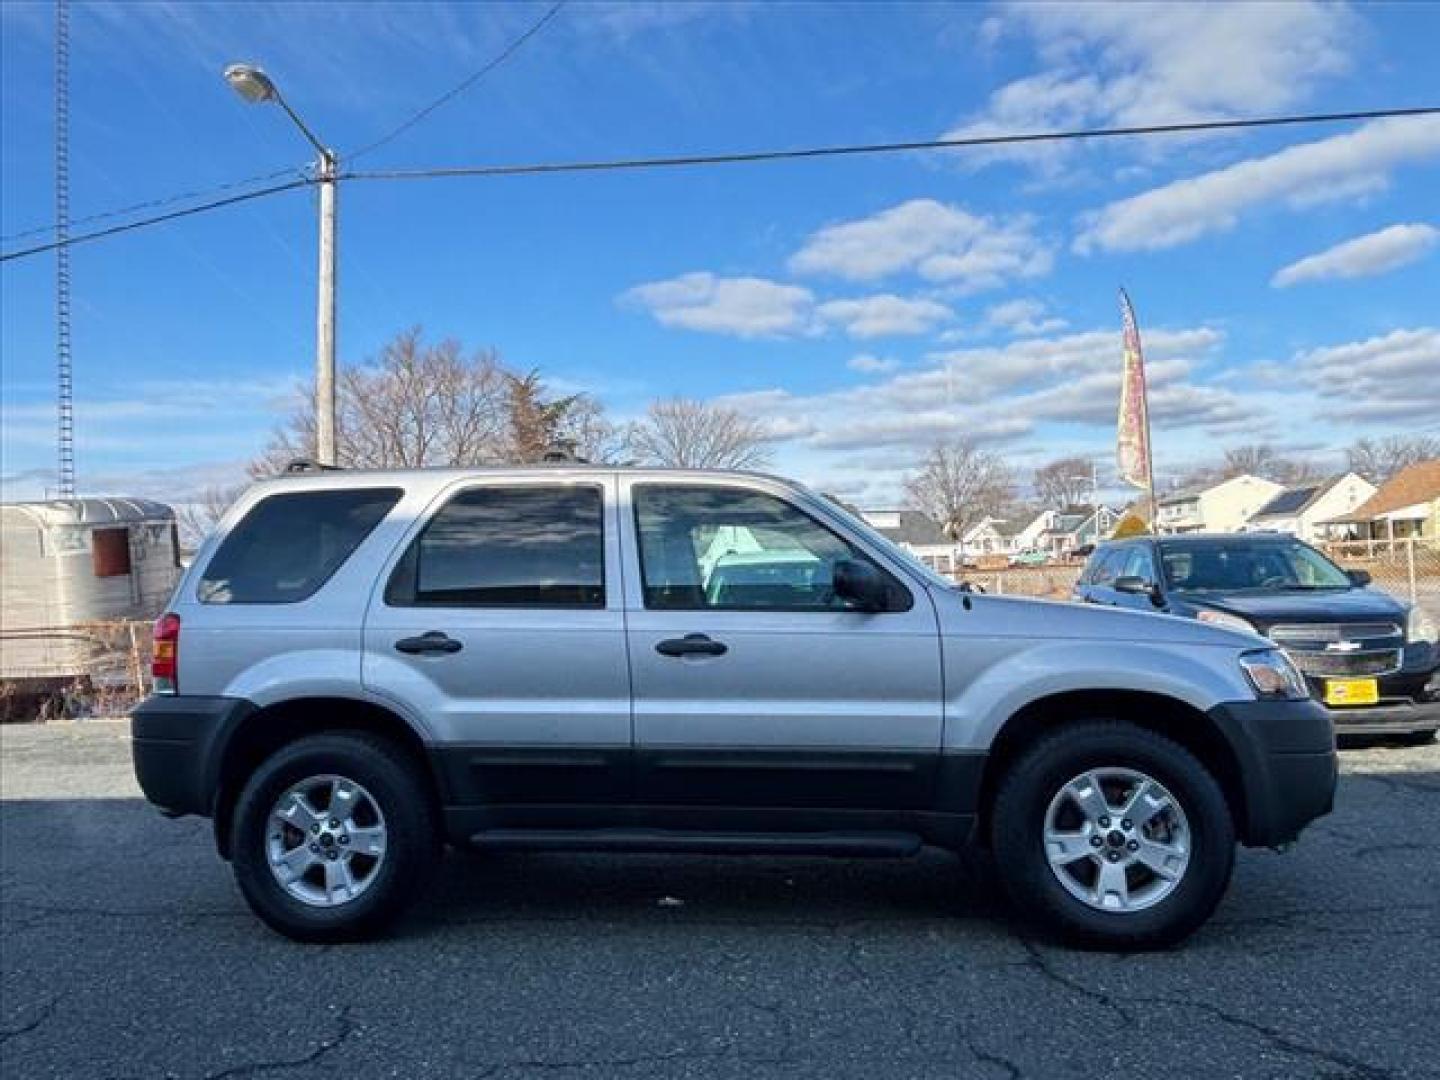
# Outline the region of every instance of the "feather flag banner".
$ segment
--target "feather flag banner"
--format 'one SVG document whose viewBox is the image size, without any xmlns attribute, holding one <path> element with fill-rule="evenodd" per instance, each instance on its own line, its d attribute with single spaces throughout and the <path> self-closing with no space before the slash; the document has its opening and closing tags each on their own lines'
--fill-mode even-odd
<svg viewBox="0 0 1440 1080">
<path fill-rule="evenodd" d="M 1138 326 L 1130 299 L 1122 288 L 1120 297 L 1123 331 L 1123 368 L 1118 422 L 1117 459 L 1119 477 L 1125 482 L 1145 490 L 1149 493 L 1153 508 L 1153 467 L 1143 355 Z"/>
</svg>

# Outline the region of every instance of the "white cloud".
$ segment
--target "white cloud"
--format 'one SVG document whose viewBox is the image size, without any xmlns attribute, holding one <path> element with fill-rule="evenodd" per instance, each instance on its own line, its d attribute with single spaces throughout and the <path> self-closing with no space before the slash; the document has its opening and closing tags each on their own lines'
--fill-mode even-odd
<svg viewBox="0 0 1440 1080">
<path fill-rule="evenodd" d="M 986 312 L 985 320 L 988 326 L 1008 332 L 1016 336 L 1030 336 L 1053 333 L 1065 328 L 1068 324 L 1063 318 L 1046 315 L 1047 308 L 1043 302 L 1033 299 L 1016 299 L 992 306 Z"/>
<path fill-rule="evenodd" d="M 892 372 L 898 368 L 898 361 L 890 357 L 882 357 L 867 353 L 862 353 L 854 356 L 847 363 L 847 367 L 851 370 L 866 374 L 882 374 Z"/>
<path fill-rule="evenodd" d="M 817 309 L 817 314 L 824 322 L 840 326 L 850 337 L 863 339 L 886 336 L 925 334 L 954 316 L 952 310 L 941 302 L 925 299 L 908 299 L 892 294 L 880 294 L 862 298 L 838 300 L 823 303 Z"/>
<path fill-rule="evenodd" d="M 1014 278 L 1033 278 L 1049 273 L 1054 261 L 1051 247 L 1033 234 L 1034 219 L 1027 215 L 996 217 L 972 214 L 960 207 L 930 199 L 914 199 L 865 218 L 826 226 L 813 234 L 788 262 L 792 272 L 830 275 L 854 281 L 871 281 L 902 272 L 915 272 L 928 281 L 953 285 L 963 292 L 994 287 Z"/>
<path fill-rule="evenodd" d="M 1434 419 L 1440 412 L 1440 328 L 1422 327 L 1396 330 L 1370 339 L 1303 351 L 1296 355 L 1294 365 L 1303 381 L 1326 401 L 1318 412 L 1330 419 L 1387 424 L 1408 420 Z"/>
<path fill-rule="evenodd" d="M 810 324 L 814 296 L 808 289 L 753 277 L 724 278 L 708 272 L 692 272 L 670 279 L 635 286 L 621 296 L 622 302 L 646 310 L 662 325 L 749 338 L 790 336 L 806 332 Z"/>
<path fill-rule="evenodd" d="M 1102 431 L 1114 428 L 1121 368 L 1119 333 L 1111 328 L 933 354 L 927 369 L 901 371 L 862 385 L 808 395 L 776 389 L 730 396 L 721 400 L 753 417 L 791 421 L 797 434 L 789 445 L 793 453 L 844 454 L 848 465 L 865 449 L 885 449 L 892 466 L 902 468 L 937 439 L 962 437 L 1011 442 L 1031 433 L 1041 424 L 1070 424 Z M 1255 411 L 1237 390 L 1195 380 L 1196 368 L 1221 341 L 1221 334 L 1207 326 L 1175 330 L 1152 330 L 1146 337 L 1152 414 L 1170 430 L 1231 431 L 1242 423 L 1255 424 Z"/>
<path fill-rule="evenodd" d="M 1440 155 L 1440 116 L 1386 118 L 1368 123 L 1353 131 L 1307 143 L 1179 181 L 1112 203 L 1090 216 L 1075 244 L 1076 250 L 1154 250 L 1176 246 L 1210 232 L 1228 230 L 1236 224 L 1242 212 L 1271 201 L 1285 201 L 1295 208 L 1384 190 L 1394 167 Z"/>
<path fill-rule="evenodd" d="M 993 94 L 986 108 L 946 134 L 955 137 L 1099 125 L 1124 126 L 1176 122 L 1221 116 L 1246 116 L 1291 106 L 1307 97 L 1324 78 L 1346 71 L 1350 65 L 1349 51 L 1355 39 L 1355 20 L 1344 6 L 1310 1 L 1287 3 L 1109 3 L 1061 4 L 1028 2 L 1006 5 L 1003 18 L 1034 41 L 1046 70 L 1007 84 Z M 1072 147 L 1042 144 L 964 152 L 960 160 L 979 163 L 1012 158 L 1052 169 Z"/>
<path fill-rule="evenodd" d="M 1440 240 L 1440 230 L 1422 223 L 1396 225 L 1349 240 L 1285 266 L 1274 275 L 1271 285 L 1282 288 L 1303 282 L 1333 279 L 1346 279 L 1378 275 L 1414 262 L 1424 257 Z"/>
</svg>

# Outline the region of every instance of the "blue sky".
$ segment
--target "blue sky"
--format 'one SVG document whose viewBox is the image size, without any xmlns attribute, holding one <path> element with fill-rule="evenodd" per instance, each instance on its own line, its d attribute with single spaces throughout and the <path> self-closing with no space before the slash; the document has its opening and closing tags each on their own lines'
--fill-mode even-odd
<svg viewBox="0 0 1440 1080">
<path fill-rule="evenodd" d="M 776 468 L 871 505 L 896 502 L 901 476 L 937 437 L 983 438 L 1024 470 L 1060 453 L 1081 452 L 1111 466 L 1119 359 L 1118 285 L 1134 296 L 1150 363 L 1158 474 L 1164 479 L 1234 443 L 1262 440 L 1332 463 L 1354 437 L 1440 430 L 1440 117 L 1220 135 L 643 173 L 344 185 L 341 195 L 340 360 L 360 364 L 397 331 L 416 324 L 597 395 L 619 420 L 639 414 L 652 397 L 679 394 L 724 400 L 763 420 L 775 437 Z M 571 4 L 502 69 L 355 167 L 407 167 L 679 153 L 1440 103 L 1440 6 L 1295 3 L 1218 6 Z M 75 217 L 304 163 L 307 149 L 276 109 L 242 105 L 218 74 L 235 59 L 263 64 L 302 114 L 343 157 L 473 71 L 546 10 L 534 5 L 75 4 L 72 13 L 72 204 Z M 81 489 L 171 497 L 239 478 L 313 365 L 314 205 L 304 190 L 74 249 L 78 470 Z M 53 481 L 53 258 L 3 265 L 3 472 L 6 498 L 37 496 Z M 51 5 L 10 2 L 0 7 L 4 234 L 51 221 Z"/>
</svg>

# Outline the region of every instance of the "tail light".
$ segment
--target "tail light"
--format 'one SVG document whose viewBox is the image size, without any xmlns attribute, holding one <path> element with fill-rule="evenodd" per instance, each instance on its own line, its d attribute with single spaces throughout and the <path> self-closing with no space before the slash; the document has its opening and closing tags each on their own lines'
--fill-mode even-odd
<svg viewBox="0 0 1440 1080">
<path fill-rule="evenodd" d="M 178 689 L 178 648 L 181 623 L 180 617 L 173 613 L 166 613 L 155 622 L 153 630 L 153 647 L 151 672 L 153 693 L 161 694 L 176 694 Z"/>
</svg>

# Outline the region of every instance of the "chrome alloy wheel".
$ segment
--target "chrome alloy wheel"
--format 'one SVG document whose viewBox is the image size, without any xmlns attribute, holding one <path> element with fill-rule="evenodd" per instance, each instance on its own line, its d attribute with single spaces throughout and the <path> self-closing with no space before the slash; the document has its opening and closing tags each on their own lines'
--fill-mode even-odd
<svg viewBox="0 0 1440 1080">
<path fill-rule="evenodd" d="M 1094 909 L 1127 914 L 1148 908 L 1167 898 L 1183 880 L 1191 856 L 1191 833 L 1184 810 L 1174 795 L 1150 776 L 1131 768 L 1099 767 L 1074 777 L 1056 792 L 1046 812 L 1043 838 L 1047 860 L 1057 879 L 1070 894 Z"/>
<path fill-rule="evenodd" d="M 377 878 L 386 854 L 387 838 L 385 819 L 374 797 L 360 784 L 339 775 L 315 775 L 292 786 L 274 803 L 267 822 L 266 859 L 275 878 L 290 896 L 313 907 L 334 907 L 349 902 L 364 892 Z"/>
</svg>

